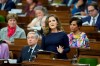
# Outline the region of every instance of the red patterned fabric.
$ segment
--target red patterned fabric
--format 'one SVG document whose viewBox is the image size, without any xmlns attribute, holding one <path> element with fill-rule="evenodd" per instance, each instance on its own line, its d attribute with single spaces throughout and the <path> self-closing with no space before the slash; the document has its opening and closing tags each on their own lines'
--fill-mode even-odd
<svg viewBox="0 0 100 66">
<path fill-rule="evenodd" d="M 14 34 L 16 30 L 16 26 L 14 27 L 12 27 L 8 26 L 8 31 L 7 35 L 9 39 L 13 34 Z"/>
</svg>

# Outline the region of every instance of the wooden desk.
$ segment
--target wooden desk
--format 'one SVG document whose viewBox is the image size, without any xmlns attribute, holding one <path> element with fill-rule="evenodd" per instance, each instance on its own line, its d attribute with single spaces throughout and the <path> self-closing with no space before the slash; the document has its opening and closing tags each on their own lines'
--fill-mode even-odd
<svg viewBox="0 0 100 66">
<path fill-rule="evenodd" d="M 20 63 L 12 64 L 9 63 L 8 60 L 0 60 L 0 66 L 21 66 L 21 64 Z"/>
<path fill-rule="evenodd" d="M 72 66 L 71 62 L 69 61 L 71 60 L 61 60 L 55 59 L 57 60 L 45 59 L 36 59 L 32 62 L 23 61 L 25 62 L 23 62 L 23 66 L 26 66 L 30 64 L 30 65 L 35 64 L 40 64 L 42 66 Z"/>
<path fill-rule="evenodd" d="M 70 13 L 70 7 L 64 6 L 55 6 L 57 5 L 53 6 L 51 5 L 47 7 L 48 10 L 55 11 L 69 11 Z M 67 12 L 66 13 L 67 15 Z"/>
<path fill-rule="evenodd" d="M 14 45 L 9 45 L 9 50 L 12 51 L 14 59 L 17 59 L 19 57 L 21 50 L 23 47 L 24 46 Z"/>
<path fill-rule="evenodd" d="M 88 58 L 97 58 L 99 63 L 100 63 L 100 50 L 91 48 L 92 49 L 83 49 L 79 48 L 79 58 L 83 58 L 81 57 Z"/>
<path fill-rule="evenodd" d="M 29 44 L 27 44 L 27 39 L 19 38 L 15 38 L 14 41 L 14 45 L 24 46 Z"/>
<path fill-rule="evenodd" d="M 35 59 L 35 60 L 31 62 L 25 61 L 22 63 L 22 66 L 87 66 L 89 65 L 84 65 L 76 64 L 72 64 L 71 65 L 70 60 L 57 60 L 59 59 L 54 60 L 44 59 Z"/>
<path fill-rule="evenodd" d="M 92 33 L 90 34 L 94 33 L 97 33 L 97 30 L 95 26 L 82 26 L 80 29 L 81 31 L 87 33 Z M 71 32 L 70 29 L 70 25 L 66 23 L 62 23 L 62 26 L 67 33 Z"/>
<path fill-rule="evenodd" d="M 90 42 L 89 45 L 91 49 L 100 50 L 100 41 L 96 41 L 98 42 Z"/>
<path fill-rule="evenodd" d="M 88 33 L 86 33 L 89 39 L 96 39 L 96 41 L 100 41 L 100 33 L 96 32 L 90 32 L 90 34 L 88 30 Z"/>
<path fill-rule="evenodd" d="M 68 23 L 69 23 L 69 21 L 71 17 L 71 13 L 67 11 L 48 11 L 49 14 L 53 14 L 57 16 L 61 22 Z"/>
<path fill-rule="evenodd" d="M 27 40 L 28 39 L 20 38 L 15 38 L 14 41 L 14 45 L 16 45 L 23 46 L 28 45 Z M 38 42 L 39 45 L 41 45 L 41 39 L 39 39 Z"/>
<path fill-rule="evenodd" d="M 79 48 L 79 55 L 89 55 L 96 56 L 100 56 L 100 50 L 94 49 L 84 49 L 86 48 L 82 49 L 84 48 Z"/>
<path fill-rule="evenodd" d="M 71 59 L 75 56 L 73 55 L 78 55 L 78 48 L 70 48 L 70 50 L 67 54 L 68 59 Z"/>
</svg>

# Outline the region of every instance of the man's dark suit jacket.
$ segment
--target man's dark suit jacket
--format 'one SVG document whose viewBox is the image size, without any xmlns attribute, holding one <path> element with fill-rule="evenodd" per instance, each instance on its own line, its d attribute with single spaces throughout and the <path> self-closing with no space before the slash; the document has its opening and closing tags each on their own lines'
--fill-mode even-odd
<svg viewBox="0 0 100 66">
<path fill-rule="evenodd" d="M 11 1 L 13 0 L 8 0 L 6 3 L 5 8 L 4 6 L 4 10 L 9 11 L 13 8 L 16 8 L 15 4 L 13 4 L 15 3 Z M 0 4 L 0 9 L 1 11 L 2 4 Z"/>
<path fill-rule="evenodd" d="M 18 63 L 21 63 L 23 61 L 28 61 L 30 58 L 31 60 L 31 58 L 29 54 L 29 52 L 30 46 L 25 46 L 22 50 L 20 56 L 17 60 Z M 37 52 L 40 48 L 39 45 L 36 45 L 36 46 L 32 54 L 33 55 L 35 55 L 36 57 Z"/>
<path fill-rule="evenodd" d="M 100 12 L 99 15 L 97 19 L 96 23 L 95 27 L 96 26 L 99 31 L 100 29 Z M 85 18 L 82 18 L 83 23 L 86 22 L 88 22 L 90 25 L 91 16 L 89 16 Z"/>
</svg>

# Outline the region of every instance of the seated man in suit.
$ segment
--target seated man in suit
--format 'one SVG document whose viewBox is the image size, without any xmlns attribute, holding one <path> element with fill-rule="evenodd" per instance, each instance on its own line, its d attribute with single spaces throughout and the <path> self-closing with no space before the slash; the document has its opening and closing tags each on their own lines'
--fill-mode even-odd
<svg viewBox="0 0 100 66">
<path fill-rule="evenodd" d="M 96 26 L 99 31 L 100 29 L 100 16 L 98 7 L 97 3 L 93 3 L 89 4 L 87 8 L 88 10 L 89 16 L 88 16 L 84 18 L 82 18 L 83 24 L 83 25 Z"/>
<path fill-rule="evenodd" d="M 39 45 L 37 44 L 39 37 L 38 33 L 34 32 L 29 32 L 27 35 L 27 40 L 28 46 L 25 46 L 22 50 L 20 56 L 17 61 L 19 63 L 21 63 L 23 61 L 31 61 L 33 57 L 35 58 L 38 50 L 40 49 Z"/>
<path fill-rule="evenodd" d="M 13 1 L 12 3 L 12 0 L 0 0 L 0 10 L 3 10 L 10 11 L 11 9 L 16 7 Z"/>
</svg>

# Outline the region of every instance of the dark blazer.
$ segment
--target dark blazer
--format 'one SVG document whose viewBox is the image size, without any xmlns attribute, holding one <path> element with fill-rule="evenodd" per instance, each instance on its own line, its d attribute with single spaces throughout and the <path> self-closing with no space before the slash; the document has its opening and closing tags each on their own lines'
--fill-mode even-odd
<svg viewBox="0 0 100 66">
<path fill-rule="evenodd" d="M 16 8 L 15 4 L 13 4 L 15 3 L 11 1 L 13 0 L 8 0 L 6 3 L 5 8 L 4 6 L 4 10 L 9 11 L 13 8 Z M 2 4 L 0 4 L 0 9 L 1 11 Z"/>
<path fill-rule="evenodd" d="M 95 26 L 98 27 L 96 28 L 100 30 L 100 13 L 97 19 L 96 24 Z M 91 17 L 92 16 L 87 16 L 86 18 L 82 18 L 83 23 L 87 21 L 89 23 L 90 23 Z"/>
<path fill-rule="evenodd" d="M 27 61 L 32 58 L 30 57 L 29 52 L 30 47 L 29 46 L 25 46 L 25 48 L 24 46 L 21 52 L 20 56 L 17 60 L 18 63 L 21 63 L 23 61 Z M 38 50 L 39 49 L 40 49 L 39 45 L 36 45 L 36 46 L 32 54 L 32 55 L 36 55 Z"/>
</svg>

